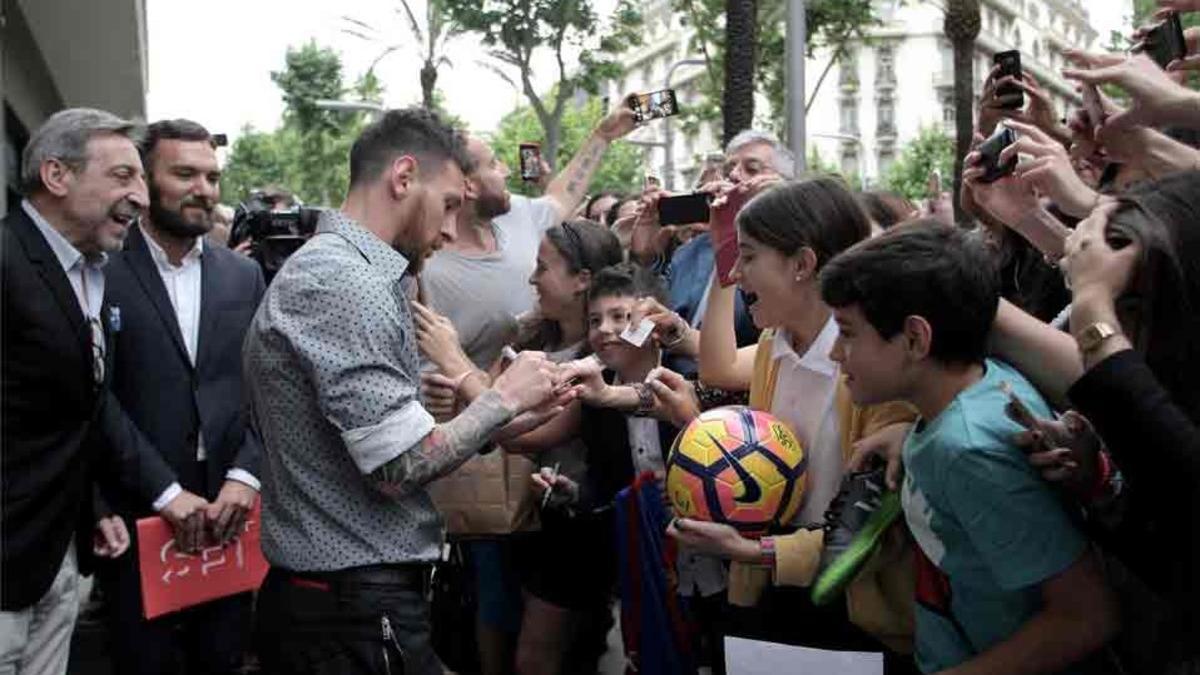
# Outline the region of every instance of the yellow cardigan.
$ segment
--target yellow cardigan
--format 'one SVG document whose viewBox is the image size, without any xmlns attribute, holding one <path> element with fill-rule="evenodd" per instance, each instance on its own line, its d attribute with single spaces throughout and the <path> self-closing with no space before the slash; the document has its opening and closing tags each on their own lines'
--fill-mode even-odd
<svg viewBox="0 0 1200 675">
<path fill-rule="evenodd" d="M 912 651 L 914 583 L 912 541 L 903 522 L 898 520 L 885 534 L 878 549 L 846 590 L 849 619 L 896 652 L 907 653 Z M 904 403 L 889 403 L 866 407 L 855 406 L 842 375 L 835 394 L 843 457 L 848 461 L 854 443 L 890 424 L 915 420 L 916 412 Z M 776 561 L 773 580 L 776 585 L 809 586 L 815 578 L 823 545 L 823 531 L 802 529 L 793 534 L 775 537 Z M 750 395 L 752 409 L 770 411 L 778 374 L 778 362 L 771 358 L 772 329 L 761 333 L 756 353 Z M 729 601 L 734 605 L 751 606 L 756 605 L 766 585 L 772 581 L 770 570 L 764 567 L 734 562 L 730 569 Z"/>
</svg>

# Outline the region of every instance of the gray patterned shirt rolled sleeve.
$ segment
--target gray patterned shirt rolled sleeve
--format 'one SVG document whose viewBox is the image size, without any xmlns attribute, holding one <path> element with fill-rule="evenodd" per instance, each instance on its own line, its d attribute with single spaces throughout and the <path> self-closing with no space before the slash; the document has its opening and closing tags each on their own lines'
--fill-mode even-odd
<svg viewBox="0 0 1200 675">
<path fill-rule="evenodd" d="M 337 210 L 321 215 L 316 235 L 286 261 L 268 289 L 245 340 L 243 357 L 254 422 L 263 438 L 262 547 L 270 564 L 295 571 L 325 571 L 365 565 L 436 561 L 443 541 L 442 521 L 425 490 L 417 490 L 393 499 L 384 496 L 366 474 L 416 446 L 434 429 L 434 420 L 419 402 L 419 360 L 411 312 L 402 288 L 409 261 L 388 245 Z"/>
<path fill-rule="evenodd" d="M 345 431 L 342 436 L 352 457 L 364 475 L 369 474 L 381 466 L 409 449 L 417 446 L 434 428 L 435 422 L 432 416 L 416 401 L 411 401 L 398 410 L 392 413 L 379 424 Z"/>
</svg>

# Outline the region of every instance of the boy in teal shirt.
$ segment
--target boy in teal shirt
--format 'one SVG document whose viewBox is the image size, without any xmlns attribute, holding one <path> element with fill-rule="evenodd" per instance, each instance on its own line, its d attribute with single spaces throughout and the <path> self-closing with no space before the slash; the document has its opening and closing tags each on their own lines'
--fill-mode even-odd
<svg viewBox="0 0 1200 675">
<path fill-rule="evenodd" d="M 823 298 L 832 308 L 841 333 L 830 355 L 840 364 L 857 405 L 893 400 L 907 400 L 921 413 L 902 448 L 905 477 L 901 495 L 906 519 L 917 543 L 916 656 L 922 672 L 965 673 L 1037 673 L 1066 671 L 1103 645 L 1117 628 L 1115 604 L 1086 543 L 1054 492 L 1039 476 L 1011 440 L 1022 429 L 1005 415 L 1009 389 L 1037 417 L 1050 417 L 1049 407 L 1021 373 L 1001 362 L 985 358 L 987 334 L 998 304 L 998 283 L 987 253 L 957 228 L 927 220 L 900 227 L 850 248 L 827 265 L 821 276 Z"/>
</svg>

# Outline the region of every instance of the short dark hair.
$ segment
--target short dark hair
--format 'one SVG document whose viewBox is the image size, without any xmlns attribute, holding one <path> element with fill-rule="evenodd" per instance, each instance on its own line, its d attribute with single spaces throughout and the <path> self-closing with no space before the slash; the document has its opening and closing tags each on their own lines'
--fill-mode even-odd
<svg viewBox="0 0 1200 675">
<path fill-rule="evenodd" d="M 149 125 L 138 147 L 145 171 L 150 172 L 152 156 L 159 142 L 165 140 L 180 140 L 185 141 L 208 142 L 214 149 L 216 145 L 209 131 L 203 126 L 196 122 L 186 119 L 161 120 Z"/>
<path fill-rule="evenodd" d="M 867 216 L 844 182 L 837 178 L 824 176 L 785 183 L 759 194 L 741 209 L 736 218 L 738 227 L 751 237 L 767 246 L 789 256 L 806 247 L 812 249 L 816 256 L 818 270 L 837 254 L 869 236 L 870 226 Z"/>
<path fill-rule="evenodd" d="M 667 303 L 668 293 L 661 277 L 650 270 L 632 263 L 627 262 L 604 268 L 594 276 L 588 290 L 588 303 L 598 299 L 609 297 L 651 297 L 662 303 Z"/>
<path fill-rule="evenodd" d="M 622 260 L 623 254 L 619 240 L 609 229 L 598 223 L 583 219 L 566 221 L 555 227 L 548 229 L 545 233 L 546 238 L 564 258 L 571 273 L 576 274 L 587 271 L 594 275 L 604 268 L 617 264 Z"/>
<path fill-rule="evenodd" d="M 361 185 L 378 177 L 398 156 L 409 155 L 424 163 L 437 164 L 452 159 L 466 175 L 474 170 L 474 162 L 467 150 L 464 136 L 457 130 L 448 125 L 435 113 L 419 107 L 389 110 L 378 119 L 365 127 L 353 144 L 350 153 L 350 187 Z"/>
<path fill-rule="evenodd" d="M 885 340 L 901 332 L 906 317 L 921 316 L 933 329 L 929 356 L 942 363 L 977 363 L 986 355 L 987 337 L 999 303 L 999 284 L 993 264 L 982 243 L 963 230 L 932 218 L 923 218 L 896 226 L 878 237 L 862 242 L 833 259 L 820 274 L 822 297 L 834 309 L 857 305 L 867 320 Z"/>
<path fill-rule="evenodd" d="M 589 217 L 595 203 L 607 197 L 611 197 L 619 200 L 623 198 L 621 194 L 610 191 L 601 191 L 589 197 L 585 203 L 583 214 L 589 219 L 599 221 L 599 219 Z M 602 216 L 605 214 L 599 214 Z"/>
<path fill-rule="evenodd" d="M 636 200 L 636 198 L 626 195 L 613 195 L 618 198 L 609 208 L 605 213 L 604 222 L 610 227 L 618 220 L 620 208 L 625 204 Z"/>
</svg>

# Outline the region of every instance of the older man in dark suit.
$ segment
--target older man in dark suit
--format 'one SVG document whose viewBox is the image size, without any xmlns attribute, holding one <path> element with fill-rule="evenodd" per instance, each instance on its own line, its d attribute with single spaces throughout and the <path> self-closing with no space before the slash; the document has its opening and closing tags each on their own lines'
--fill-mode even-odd
<svg viewBox="0 0 1200 675">
<path fill-rule="evenodd" d="M 75 535 L 91 533 L 93 520 L 91 478 L 95 470 L 111 470 L 126 477 L 142 471 L 132 450 L 144 442 L 108 394 L 114 316 L 102 307 L 105 279 L 102 270 L 108 253 L 117 250 L 148 200 L 142 166 L 134 140 L 138 129 L 131 123 L 100 110 L 72 109 L 58 112 L 36 130 L 24 152 L 21 177 L 25 199 L 0 225 L 0 327 L 0 426 L 2 511 L 0 518 L 0 673 L 64 673 L 78 607 L 77 558 L 93 553 L 92 543 Z M 111 537 L 94 548 L 103 555 L 120 555 L 129 544 L 120 519 L 107 519 L 104 530 Z"/>
<path fill-rule="evenodd" d="M 131 231 L 124 250 L 114 255 L 107 269 L 107 303 L 121 315 L 113 377 L 113 392 L 126 413 L 149 440 L 137 488 L 105 493 L 117 512 L 133 518 L 159 513 L 173 526 L 179 546 L 187 551 L 223 542 L 237 534 L 258 495 L 260 446 L 248 423 L 242 387 L 241 352 L 242 340 L 265 288 L 260 268 L 246 257 L 206 242 L 218 196 L 220 172 L 211 136 L 201 125 L 187 120 L 167 120 L 150 125 L 140 148 L 149 181 L 150 202 L 147 219 Z M 182 655 L 191 673 L 232 673 L 240 666 L 244 640 L 249 628 L 250 594 L 223 598 L 152 621 L 143 619 L 137 560 L 131 556 L 100 566 L 99 579 L 108 600 L 116 666 L 121 673 L 176 673 Z"/>
</svg>

